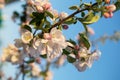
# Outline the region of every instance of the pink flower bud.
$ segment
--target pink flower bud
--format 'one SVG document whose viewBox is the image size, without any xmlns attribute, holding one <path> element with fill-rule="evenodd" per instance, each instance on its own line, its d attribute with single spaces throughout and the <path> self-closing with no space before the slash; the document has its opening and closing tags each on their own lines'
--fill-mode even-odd
<svg viewBox="0 0 120 80">
<path fill-rule="evenodd" d="M 43 6 L 44 9 L 47 10 L 51 8 L 51 4 L 49 3 L 45 3 Z"/>
<path fill-rule="evenodd" d="M 34 4 L 33 0 L 27 0 L 27 4 L 30 5 L 34 5 Z"/>
<path fill-rule="evenodd" d="M 94 35 L 95 34 L 94 30 L 90 27 L 87 27 L 88 31 L 91 35 Z"/>
<path fill-rule="evenodd" d="M 108 4 L 110 3 L 110 0 L 105 0 L 105 3 Z"/>
<path fill-rule="evenodd" d="M 41 13 L 42 11 L 43 13 L 43 7 L 39 6 L 36 6 L 37 11 Z"/>
<path fill-rule="evenodd" d="M 39 58 L 37 58 L 35 59 L 36 63 L 40 64 L 41 63 L 41 59 Z"/>
<path fill-rule="evenodd" d="M 77 50 L 79 50 L 80 46 L 79 48 L 79 45 L 75 45 L 74 49 L 75 48 Z"/>
<path fill-rule="evenodd" d="M 62 25 L 63 29 L 67 30 L 69 28 L 68 25 Z"/>
<path fill-rule="evenodd" d="M 113 13 L 111 11 L 109 14 L 110 19 L 111 18 L 113 17 Z"/>
<path fill-rule="evenodd" d="M 106 18 L 110 18 L 109 17 L 110 14 L 107 12 L 106 12 L 102 15 Z"/>
<path fill-rule="evenodd" d="M 112 5 L 109 5 L 109 11 L 112 12 L 116 10 L 116 6 L 114 4 L 110 4 Z"/>
<path fill-rule="evenodd" d="M 48 33 L 44 33 L 43 37 L 45 38 L 43 39 L 51 40 L 52 36 Z"/>
</svg>

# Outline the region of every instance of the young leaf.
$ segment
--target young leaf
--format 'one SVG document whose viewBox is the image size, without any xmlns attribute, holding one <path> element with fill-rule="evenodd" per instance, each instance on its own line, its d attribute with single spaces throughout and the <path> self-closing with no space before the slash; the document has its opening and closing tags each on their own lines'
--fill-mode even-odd
<svg viewBox="0 0 120 80">
<path fill-rule="evenodd" d="M 51 18 L 53 18 L 53 14 L 48 11 L 45 11 L 46 14 Z"/>
<path fill-rule="evenodd" d="M 69 63 L 72 63 L 76 61 L 76 59 L 70 56 L 67 56 L 67 59 Z"/>
<path fill-rule="evenodd" d="M 79 33 L 80 39 L 80 40 L 84 45 L 88 50 L 90 47 L 91 46 L 89 41 L 85 34 Z"/>
<path fill-rule="evenodd" d="M 63 54 L 68 55 L 71 53 L 65 49 L 63 49 Z"/>
<path fill-rule="evenodd" d="M 118 1 L 115 3 L 116 9 L 116 11 L 115 12 L 119 10 L 120 10 L 120 1 Z"/>
<path fill-rule="evenodd" d="M 25 25 L 21 28 L 23 28 L 31 32 L 32 32 L 32 30 L 30 26 L 26 25 Z"/>
<path fill-rule="evenodd" d="M 47 54 L 43 55 L 40 55 L 40 57 L 45 58 L 47 58 Z"/>
<path fill-rule="evenodd" d="M 91 24 L 98 21 L 100 17 L 97 15 L 95 15 L 95 16 L 90 19 L 92 20 L 86 21 L 86 20 L 82 22 L 85 24 Z"/>
<path fill-rule="evenodd" d="M 75 6 L 68 7 L 70 8 L 68 9 L 75 10 L 79 9 L 79 7 L 75 5 Z"/>
</svg>

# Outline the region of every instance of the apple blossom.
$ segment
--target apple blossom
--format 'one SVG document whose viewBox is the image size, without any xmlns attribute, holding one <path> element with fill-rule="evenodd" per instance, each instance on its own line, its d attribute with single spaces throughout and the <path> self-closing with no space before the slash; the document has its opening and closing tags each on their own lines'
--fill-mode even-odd
<svg viewBox="0 0 120 80">
<path fill-rule="evenodd" d="M 88 32 L 90 35 L 94 35 L 95 34 L 94 30 L 90 27 L 87 27 Z"/>
<path fill-rule="evenodd" d="M 72 64 L 76 66 L 75 67 L 80 71 L 82 71 L 86 70 L 87 67 L 91 68 L 92 64 L 93 64 L 94 60 L 98 60 L 99 56 L 100 58 L 101 52 L 99 50 L 93 51 L 95 52 L 90 53 L 90 51 L 89 51 L 85 48 L 80 48 L 80 50 L 78 52 L 79 57 L 77 59 L 79 60 L 75 60 L 77 61 Z"/>
<path fill-rule="evenodd" d="M 32 70 L 31 69 L 32 75 L 32 76 L 39 77 L 40 75 L 41 70 L 39 66 L 37 64 L 33 63 L 30 63 L 32 64 L 28 64 L 31 66 Z"/>
<path fill-rule="evenodd" d="M 110 2 L 110 0 L 104 0 L 106 4 L 109 4 Z"/>
<path fill-rule="evenodd" d="M 48 58 L 52 59 L 61 55 L 62 53 L 62 49 L 66 48 L 67 46 L 67 44 L 65 38 L 62 33 L 61 31 L 56 28 L 54 28 L 49 32 L 51 33 L 44 33 L 44 38 L 46 39 L 41 39 L 38 41 L 39 47 L 37 44 L 38 48 L 37 49 L 40 54 L 47 54 Z"/>
<path fill-rule="evenodd" d="M 59 18 L 62 20 L 67 17 L 68 17 L 68 14 L 64 12 L 62 12 L 59 14 Z"/>
<path fill-rule="evenodd" d="M 110 16 L 111 15 L 107 12 L 106 12 L 102 15 L 106 18 L 109 18 Z"/>
<path fill-rule="evenodd" d="M 4 0 L 0 0 L 0 9 L 4 7 L 5 1 Z"/>
<path fill-rule="evenodd" d="M 21 55 L 17 47 L 13 45 L 9 45 L 6 49 L 5 47 L 3 51 L 2 58 L 1 56 L 2 61 L 8 61 L 14 64 L 19 63 L 21 63 Z"/>
<path fill-rule="evenodd" d="M 112 4 L 108 6 L 108 11 L 112 12 L 116 10 L 116 6 L 113 4 Z"/>
<path fill-rule="evenodd" d="M 66 55 L 61 55 L 58 59 L 56 63 L 57 67 L 59 67 L 63 65 L 64 64 L 67 57 Z"/>
<path fill-rule="evenodd" d="M 23 33 L 21 37 L 22 41 L 25 43 L 29 43 L 33 38 L 33 34 L 31 32 L 27 31 L 28 32 Z"/>
<path fill-rule="evenodd" d="M 51 71 L 47 71 L 46 73 L 45 80 L 52 80 L 53 78 L 53 73 Z"/>
</svg>

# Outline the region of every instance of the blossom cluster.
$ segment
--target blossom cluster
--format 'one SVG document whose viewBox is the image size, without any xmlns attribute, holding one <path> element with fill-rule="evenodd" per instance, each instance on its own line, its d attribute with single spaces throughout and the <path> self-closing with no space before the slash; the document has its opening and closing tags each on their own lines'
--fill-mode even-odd
<svg viewBox="0 0 120 80">
<path fill-rule="evenodd" d="M 107 18 L 111 18 L 113 16 L 113 12 L 116 10 L 116 6 L 113 4 L 110 4 L 110 2 L 110 0 L 105 0 L 105 3 L 110 5 L 105 6 L 106 12 L 104 12 L 104 17 Z"/>
<path fill-rule="evenodd" d="M 3 62 L 8 61 L 6 62 L 11 62 L 12 64 L 16 64 L 20 66 L 22 73 L 26 74 L 23 72 L 28 71 L 27 73 L 31 73 L 33 77 L 41 77 L 41 76 L 46 80 L 52 80 L 53 73 L 49 70 L 50 65 L 55 64 L 57 68 L 61 66 L 67 61 L 75 66 L 80 72 L 84 71 L 88 68 L 91 68 L 94 61 L 100 59 L 98 58 L 102 55 L 101 54 L 100 50 L 96 49 L 93 51 L 91 50 L 92 46 L 92 44 L 90 40 L 89 41 L 89 36 L 95 34 L 94 30 L 87 25 L 92 24 L 98 21 L 100 17 L 100 12 L 105 18 L 109 18 L 113 16 L 113 12 L 116 10 L 116 6 L 114 4 L 110 4 L 110 0 L 104 0 L 104 2 L 101 0 L 101 2 L 98 1 L 99 4 L 82 4 L 78 6 L 71 6 L 70 9 L 75 11 L 73 14 L 69 15 L 65 12 L 58 13 L 58 11 L 52 8 L 52 6 L 49 0 L 27 0 L 26 3 L 27 4 L 24 9 L 23 15 L 19 17 L 19 14 L 15 12 L 15 16 L 13 16 L 13 21 L 16 16 L 20 18 L 21 22 L 20 33 L 20 38 L 15 39 L 13 44 L 7 45 L 9 46 L 3 49 L 3 53 L 1 59 Z M 75 41 L 71 39 L 67 40 L 63 33 L 62 32 L 63 29 L 66 30 L 68 29 L 69 25 L 74 24 L 78 23 L 76 22 L 80 22 L 83 24 L 85 31 L 79 33 L 79 38 Z M 45 60 L 46 63 L 45 68 L 42 69 L 39 65 L 42 65 L 42 60 Z M 81 17 L 76 15 L 80 13 Z M 101 4 L 105 2 L 105 5 Z M 97 7 L 98 9 L 94 8 Z M 27 68 L 24 67 L 28 66 L 27 67 Z"/>
</svg>

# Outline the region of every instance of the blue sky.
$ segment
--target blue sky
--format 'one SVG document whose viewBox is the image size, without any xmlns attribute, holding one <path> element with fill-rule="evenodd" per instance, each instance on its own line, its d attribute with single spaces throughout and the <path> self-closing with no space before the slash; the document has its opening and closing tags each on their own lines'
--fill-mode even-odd
<svg viewBox="0 0 120 80">
<path fill-rule="evenodd" d="M 54 80 L 120 80 L 120 74 L 119 76 L 120 66 L 120 41 L 116 43 L 109 40 L 107 40 L 105 44 L 98 44 L 99 49 L 101 50 L 102 54 L 100 59 L 94 63 L 91 69 L 88 69 L 84 72 L 78 72 L 76 68 L 71 64 L 67 64 L 61 68 L 59 69 L 53 69 L 54 73 Z M 4 22 L 2 30 L 0 30 L 0 39 L 4 40 L 2 41 L 2 47 L 8 46 L 7 45 L 8 43 L 12 43 L 14 39 L 19 37 L 18 30 L 18 25 L 13 23 L 10 19 L 10 16 L 14 10 L 21 11 L 20 5 L 23 3 L 17 2 L 17 3 L 6 6 L 5 10 L 3 10 L 3 13 L 5 13 L 5 18 L 6 16 L 5 22 Z M 114 14 L 113 18 L 107 19 L 103 18 L 98 21 L 97 23 L 90 25 L 95 31 L 96 34 L 92 37 L 95 39 L 105 34 L 111 35 L 116 30 L 120 30 L 120 20 L 119 22 L 120 16 L 120 11 L 119 11 Z M 68 10 L 68 7 L 71 5 L 79 4 L 79 0 L 49 0 L 52 2 L 53 8 L 57 9 L 59 12 L 63 11 L 65 12 L 72 13 L 73 11 Z M 70 38 L 75 39 L 77 34 L 78 33 L 83 30 L 82 26 L 79 22 L 77 25 L 74 25 L 70 26 L 69 30 L 63 32 L 67 38 Z M 14 71 L 13 68 L 13 67 L 9 67 L 6 71 L 10 76 L 11 73 L 9 72 Z"/>
</svg>

